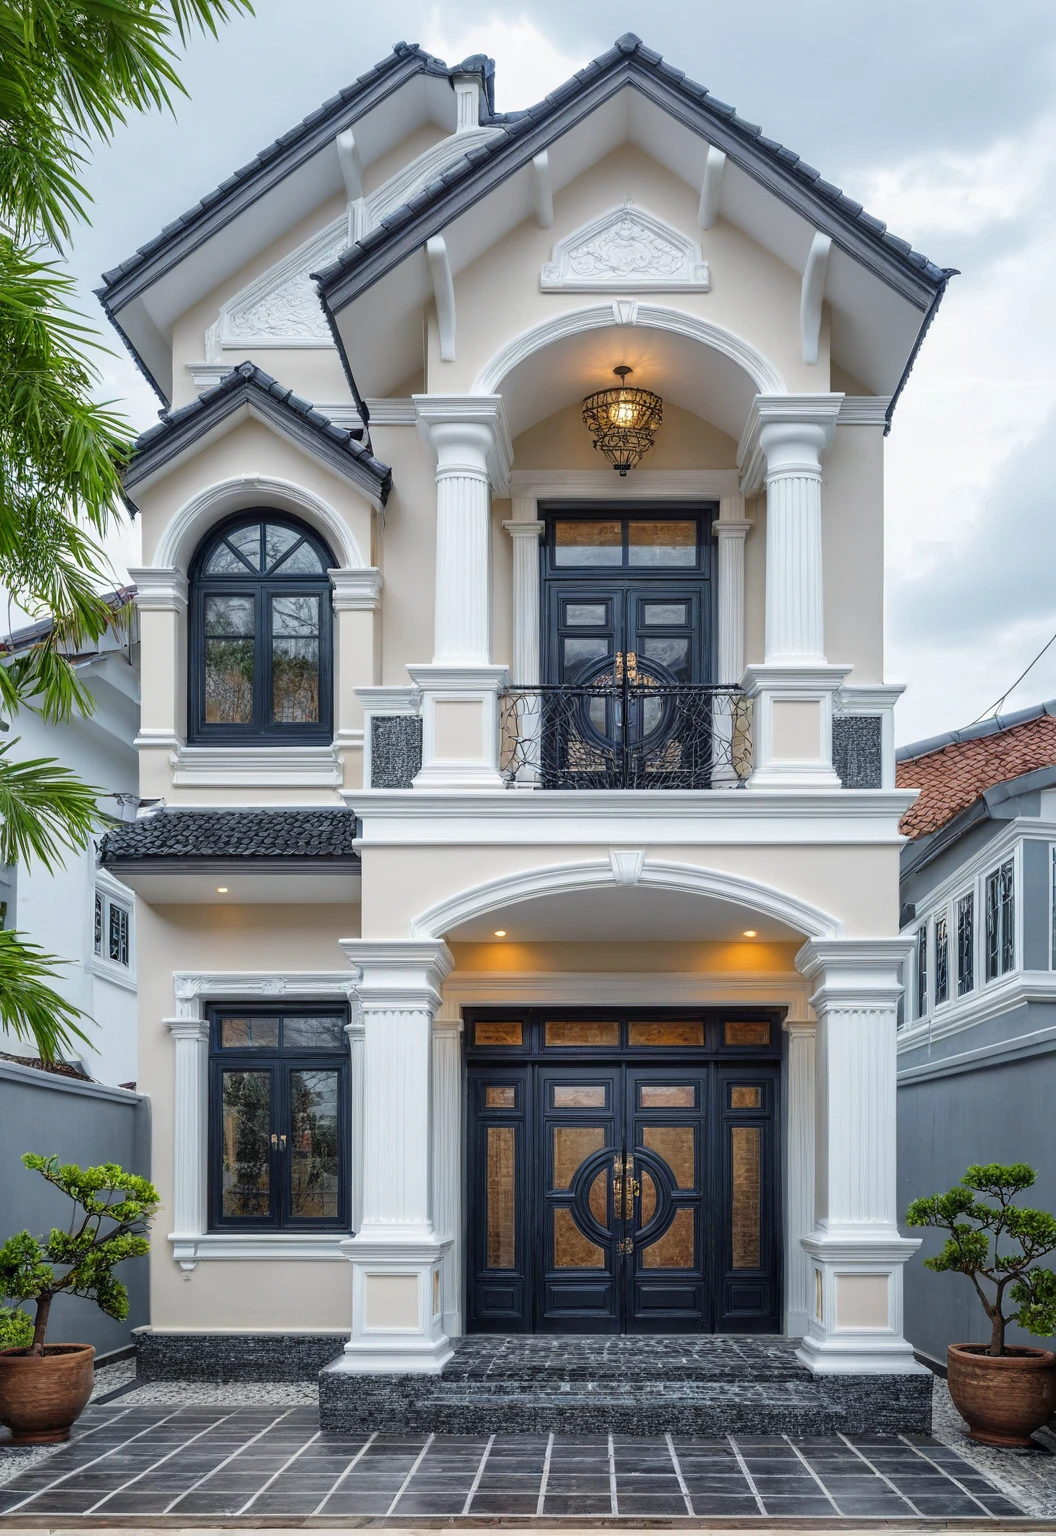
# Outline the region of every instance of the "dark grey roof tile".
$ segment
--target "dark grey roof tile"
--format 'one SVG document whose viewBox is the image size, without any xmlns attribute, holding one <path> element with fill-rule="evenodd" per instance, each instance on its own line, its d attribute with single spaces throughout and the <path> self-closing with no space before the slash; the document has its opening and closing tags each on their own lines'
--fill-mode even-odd
<svg viewBox="0 0 1056 1536">
<path fill-rule="evenodd" d="M 314 809 L 275 809 L 244 811 L 182 810 L 166 808 L 109 829 L 100 842 L 100 863 L 107 865 L 148 860 L 313 859 L 359 863 L 353 844 L 357 826 L 355 814 L 343 807 Z"/>
</svg>

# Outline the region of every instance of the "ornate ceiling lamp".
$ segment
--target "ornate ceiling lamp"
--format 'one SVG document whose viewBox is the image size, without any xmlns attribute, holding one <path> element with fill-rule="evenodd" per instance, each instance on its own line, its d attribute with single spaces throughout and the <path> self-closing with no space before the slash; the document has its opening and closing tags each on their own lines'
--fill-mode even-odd
<svg viewBox="0 0 1056 1536">
<path fill-rule="evenodd" d="M 628 386 L 625 379 L 634 371 L 624 364 L 612 370 L 621 381 L 619 386 L 594 393 L 584 399 L 582 408 L 583 420 L 595 439 L 593 446 L 607 457 L 622 477 L 639 462 L 652 446 L 656 430 L 662 423 L 663 403 L 661 397 L 647 390 Z"/>
</svg>

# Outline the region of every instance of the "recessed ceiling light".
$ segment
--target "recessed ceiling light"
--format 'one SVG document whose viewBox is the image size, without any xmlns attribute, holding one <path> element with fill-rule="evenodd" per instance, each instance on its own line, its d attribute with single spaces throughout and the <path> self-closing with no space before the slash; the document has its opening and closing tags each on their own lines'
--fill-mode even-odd
<svg viewBox="0 0 1056 1536">
<path fill-rule="evenodd" d="M 757 930 L 751 929 L 749 930 L 744 930 L 743 936 L 746 938 L 753 938 L 757 936 Z"/>
<path fill-rule="evenodd" d="M 506 930 L 494 930 L 494 936 L 499 938 L 506 937 Z"/>
<path fill-rule="evenodd" d="M 228 887 L 217 887 L 217 893 L 222 894 L 228 893 Z"/>
</svg>

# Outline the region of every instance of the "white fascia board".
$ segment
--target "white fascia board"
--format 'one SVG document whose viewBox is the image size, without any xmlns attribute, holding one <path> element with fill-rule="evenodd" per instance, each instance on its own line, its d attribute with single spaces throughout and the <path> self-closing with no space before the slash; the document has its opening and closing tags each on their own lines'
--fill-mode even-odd
<svg viewBox="0 0 1056 1536">
<path fill-rule="evenodd" d="M 698 846 L 760 844 L 841 846 L 858 845 L 902 846 L 905 841 L 897 824 L 915 798 L 914 792 L 858 790 L 789 793 L 750 790 L 672 791 L 517 791 L 451 792 L 359 790 L 343 793 L 360 818 L 363 830 L 357 846 L 424 846 L 606 842 L 610 844 L 669 843 Z"/>
<path fill-rule="evenodd" d="M 1011 854 L 1025 838 L 1056 842 L 1056 823 L 1029 817 L 1019 817 L 1007 821 L 993 820 L 994 835 L 969 858 L 959 865 L 953 873 L 930 890 L 917 906 L 917 915 L 905 931 L 915 933 L 918 928 L 943 909 L 953 897 L 960 894 L 978 876 L 988 874 Z"/>
</svg>

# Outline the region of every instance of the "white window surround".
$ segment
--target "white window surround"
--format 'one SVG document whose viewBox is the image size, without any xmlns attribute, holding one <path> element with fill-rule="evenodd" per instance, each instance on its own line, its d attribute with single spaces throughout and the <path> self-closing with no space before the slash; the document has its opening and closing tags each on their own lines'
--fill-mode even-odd
<svg viewBox="0 0 1056 1536">
<path fill-rule="evenodd" d="M 178 972 L 174 974 L 175 1016 L 162 1020 L 174 1038 L 174 1114 L 173 1231 L 168 1234 L 175 1260 L 188 1275 L 201 1260 L 264 1259 L 344 1259 L 340 1244 L 351 1233 L 208 1232 L 208 1148 L 209 1004 L 226 1001 L 277 1000 L 328 1002 L 339 999 L 352 1005 L 352 1022 L 347 1026 L 352 1064 L 351 1100 L 353 1108 L 362 1097 L 362 1029 L 357 1021 L 354 999 L 356 977 L 346 969 L 338 972 Z M 358 1127 L 354 1116 L 351 1179 L 355 1189 Z"/>
<path fill-rule="evenodd" d="M 91 955 L 91 968 L 94 975 L 133 992 L 137 990 L 135 951 L 135 893 L 105 870 L 99 867 L 95 873 L 95 882 L 91 900 L 91 913 L 93 940 Z M 111 903 L 121 906 L 128 914 L 128 942 L 129 964 L 125 966 L 110 959 L 108 953 L 109 923 L 109 910 Z M 102 953 L 96 953 L 94 947 L 94 901 L 96 894 L 103 898 Z"/>
<path fill-rule="evenodd" d="M 914 921 L 903 929 L 904 936 L 913 938 L 921 927 L 927 928 L 929 1001 L 927 1009 L 905 1022 L 898 1032 L 898 1050 L 917 1049 L 922 1044 L 970 1028 L 1009 1009 L 1028 976 L 1036 992 L 1036 978 L 1050 973 L 1026 972 L 1023 967 L 1024 918 L 1022 848 L 1026 835 L 1036 839 L 1056 838 L 1056 826 L 1019 817 L 939 886 L 919 906 Z M 1014 966 L 988 981 L 985 975 L 986 920 L 985 879 L 1011 858 L 1013 862 L 1014 922 Z M 970 891 L 974 894 L 973 989 L 961 996 L 957 996 L 957 901 Z M 950 947 L 950 985 L 948 1001 L 934 1005 L 934 926 L 936 917 L 946 915 Z M 1056 997 L 1056 977 L 1051 994 Z"/>
</svg>

